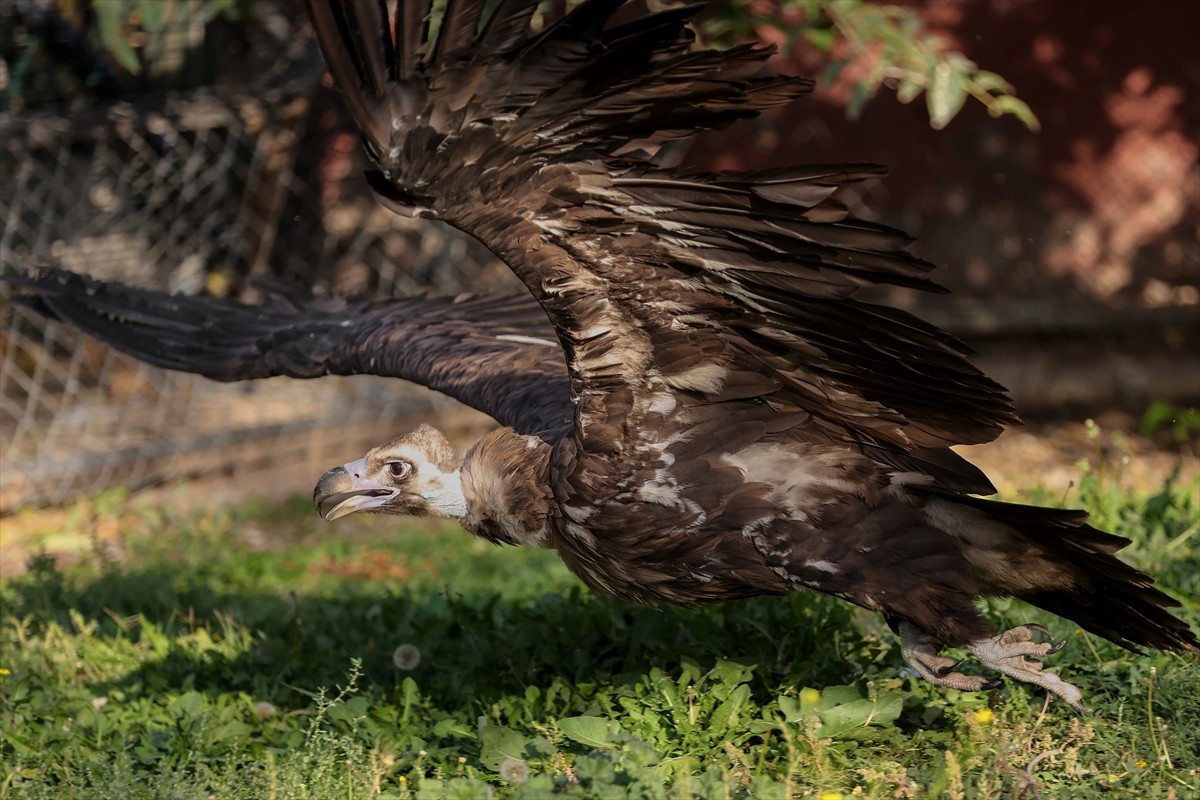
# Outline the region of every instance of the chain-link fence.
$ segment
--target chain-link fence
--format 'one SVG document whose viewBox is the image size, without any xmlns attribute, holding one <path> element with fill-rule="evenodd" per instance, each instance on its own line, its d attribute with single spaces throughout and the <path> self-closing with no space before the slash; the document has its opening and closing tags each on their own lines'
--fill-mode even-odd
<svg viewBox="0 0 1200 800">
<path fill-rule="evenodd" d="M 511 277 L 480 245 L 446 228 L 398 218 L 377 206 L 362 187 L 358 137 L 344 126 L 333 91 L 320 86 L 319 68 L 291 94 L 268 85 L 144 98 L 134 103 L 71 112 L 5 115 L 0 132 L 0 264 L 21 270 L 54 263 L 94 277 L 189 294 L 205 292 L 243 300 L 260 299 L 256 276 L 309 291 L 360 297 L 479 290 Z M 396 380 L 332 378 L 303 382 L 281 379 L 229 385 L 149 367 L 66 329 L 3 299 L 0 323 L 0 513 L 30 503 L 52 503 L 119 484 L 139 486 L 176 477 L 310 460 L 316 465 L 357 454 L 395 426 L 397 416 L 429 409 L 437 397 Z"/>
</svg>

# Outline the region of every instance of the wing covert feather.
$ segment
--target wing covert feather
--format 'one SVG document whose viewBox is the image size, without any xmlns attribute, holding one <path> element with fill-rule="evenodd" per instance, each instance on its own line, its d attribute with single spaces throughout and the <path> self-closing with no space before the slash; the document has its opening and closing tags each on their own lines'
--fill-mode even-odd
<svg viewBox="0 0 1200 800">
<path fill-rule="evenodd" d="M 503 0 L 488 14 L 487 3 L 455 3 L 450 24 L 457 42 L 476 30 L 470 62 L 423 44 L 436 54 L 382 94 L 383 114 L 363 98 L 370 66 L 346 64 L 371 53 L 339 40 L 342 3 L 310 0 L 320 40 L 334 76 L 361 125 L 379 170 L 371 182 L 392 209 L 443 219 L 480 239 L 511 267 L 545 311 L 562 345 L 576 407 L 575 434 L 581 456 L 678 436 L 701 404 L 724 404 L 725 413 L 758 419 L 762 406 L 813 420 L 812 429 L 897 469 L 930 467 L 939 481 L 967 491 L 989 491 L 990 483 L 944 448 L 989 440 L 1017 419 L 1004 390 L 969 364 L 964 344 L 908 315 L 852 299 L 863 286 L 892 285 L 941 292 L 926 276 L 933 266 L 908 252 L 908 234 L 852 216 L 834 196 L 839 188 L 887 172 L 874 164 L 809 165 L 751 172 L 687 173 L 660 168 L 653 160 L 660 146 L 794 100 L 812 88 L 808 80 L 760 73 L 772 49 L 747 44 L 721 52 L 690 48 L 695 37 L 686 25 L 696 8 L 673 8 L 623 24 L 610 24 L 623 0 L 587 0 L 537 34 L 521 32 L 531 5 L 525 0 Z M 647 426 L 657 408 L 692 409 Z M 481 43 L 502 42 L 496 50 L 481 49 Z"/>
</svg>

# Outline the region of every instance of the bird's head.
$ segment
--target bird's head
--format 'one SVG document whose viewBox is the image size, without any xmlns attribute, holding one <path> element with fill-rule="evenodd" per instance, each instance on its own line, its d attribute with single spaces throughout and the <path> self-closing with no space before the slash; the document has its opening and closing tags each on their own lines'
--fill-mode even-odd
<svg viewBox="0 0 1200 800">
<path fill-rule="evenodd" d="M 467 514 L 459 473 L 461 462 L 443 433 L 427 425 L 422 425 L 413 431 L 371 450 L 362 458 L 330 470 L 321 477 L 314 490 L 314 502 L 318 511 L 328 522 L 357 511 L 413 516 L 444 516 L 460 519 Z"/>
</svg>

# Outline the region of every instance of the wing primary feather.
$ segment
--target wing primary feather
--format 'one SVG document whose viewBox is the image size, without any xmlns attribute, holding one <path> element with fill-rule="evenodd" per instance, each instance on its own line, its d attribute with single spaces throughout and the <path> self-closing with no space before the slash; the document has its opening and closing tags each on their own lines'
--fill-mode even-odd
<svg viewBox="0 0 1200 800">
<path fill-rule="evenodd" d="M 517 48 L 527 39 L 530 20 L 538 7 L 540 0 L 502 0 L 493 11 L 479 35 L 475 49 L 475 59 L 477 63 L 487 59 L 506 54 Z"/>
<path fill-rule="evenodd" d="M 347 0 L 347 12 L 346 17 L 348 30 L 347 45 L 360 45 L 359 58 L 369 90 L 376 95 L 384 95 L 389 79 L 394 77 L 395 55 L 388 24 L 388 15 L 385 0 Z"/>
<path fill-rule="evenodd" d="M 380 125 L 383 109 L 380 91 L 367 91 L 371 77 L 357 43 L 358 39 L 350 35 L 352 24 L 347 18 L 341 5 L 323 0 L 306 0 L 317 38 L 330 72 L 359 128 L 376 153 L 382 152 L 387 142 L 387 126 Z M 374 0 L 353 0 L 358 3 L 374 2 Z"/>
<path fill-rule="evenodd" d="M 469 53 L 477 32 L 480 18 L 484 7 L 482 0 L 448 0 L 444 9 L 436 41 L 430 59 L 432 64 L 443 64 L 450 60 L 462 58 Z"/>
<path fill-rule="evenodd" d="M 422 59 L 422 49 L 428 38 L 432 0 L 398 0 L 394 22 L 395 28 L 395 53 L 397 78 L 401 81 L 408 81 L 416 71 Z"/>
<path fill-rule="evenodd" d="M 16 301 L 49 318 L 65 322 L 104 343 L 158 367 L 198 374 L 218 381 L 238 381 L 284 375 L 300 379 L 329 375 L 372 374 L 405 379 L 447 394 L 526 434 L 561 429 L 571 418 L 570 392 L 563 357 L 542 310 L 529 295 L 461 298 L 402 298 L 367 304 L 345 304 L 294 297 L 285 304 L 246 306 L 210 298 L 175 295 L 87 278 L 65 270 L 45 269 L 31 275 L 8 270 L 0 278 L 17 289 Z"/>
</svg>

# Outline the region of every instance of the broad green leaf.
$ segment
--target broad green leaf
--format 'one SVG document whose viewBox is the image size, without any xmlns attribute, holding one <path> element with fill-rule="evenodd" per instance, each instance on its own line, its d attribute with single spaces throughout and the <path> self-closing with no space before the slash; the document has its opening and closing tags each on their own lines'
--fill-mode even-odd
<svg viewBox="0 0 1200 800">
<path fill-rule="evenodd" d="M 862 699 L 821 710 L 819 716 L 823 724 L 817 731 L 817 735 L 822 738 L 834 738 L 851 730 L 869 725 L 882 726 L 891 725 L 899 716 L 903 707 L 903 698 L 899 693 L 893 693 L 874 700 Z"/>
<path fill-rule="evenodd" d="M 989 113 L 994 117 L 998 117 L 1004 114 L 1011 114 L 1015 116 L 1031 130 L 1036 131 L 1040 130 L 1040 122 L 1026 103 L 1018 98 L 1010 95 L 1002 95 L 995 98 L 989 108 Z"/>
<path fill-rule="evenodd" d="M 190 720 L 201 714 L 204 710 L 205 704 L 202 695 L 194 691 L 189 691 L 174 699 L 168 706 L 169 713 L 175 718 L 181 720 Z"/>
<path fill-rule="evenodd" d="M 176 11 L 176 3 L 171 0 L 135 0 L 135 6 L 139 15 L 139 23 L 142 29 L 152 37 L 162 32 L 165 27 L 168 12 Z"/>
<path fill-rule="evenodd" d="M 985 70 L 980 70 L 972 75 L 972 80 L 977 87 L 987 92 L 1010 94 L 1014 91 L 1011 84 L 999 75 L 993 72 Z"/>
<path fill-rule="evenodd" d="M 820 689 L 820 698 L 816 705 L 817 708 L 823 710 L 862 699 L 862 694 L 856 687 L 847 685 L 838 685 Z"/>
<path fill-rule="evenodd" d="M 613 746 L 609 732 L 609 722 L 603 718 L 591 716 L 578 716 L 560 719 L 558 725 L 563 735 L 572 740 L 591 747 L 601 749 Z"/>
<path fill-rule="evenodd" d="M 505 758 L 524 759 L 524 751 L 530 739 L 506 727 L 495 725 L 487 725 L 479 732 L 482 744 L 480 755 L 480 760 L 485 766 L 494 771 L 498 769 Z"/>
<path fill-rule="evenodd" d="M 750 698 L 751 691 L 749 686 L 743 683 L 735 688 L 728 698 L 714 712 L 710 718 L 710 726 L 718 735 L 737 722 L 738 713 Z"/>
<path fill-rule="evenodd" d="M 433 730 L 434 734 L 439 737 L 472 738 L 476 735 L 474 729 L 458 720 L 453 718 L 441 720 L 434 725 Z"/>
<path fill-rule="evenodd" d="M 733 661 L 719 660 L 709 674 L 715 680 L 722 685 L 731 686 L 743 683 L 749 680 L 753 668 Z"/>
<path fill-rule="evenodd" d="M 943 62 L 934 67 L 929 77 L 929 88 L 926 96 L 931 126 L 937 130 L 943 129 L 962 108 L 967 98 L 966 81 L 964 74 L 956 69 L 949 62 Z"/>
<path fill-rule="evenodd" d="M 109 0 L 105 2 L 94 3 L 92 7 L 96 15 L 98 27 L 102 44 L 113 56 L 117 63 L 132 74 L 139 74 L 141 66 L 136 53 L 124 36 L 123 25 L 129 15 L 129 5 L 122 0 Z"/>
<path fill-rule="evenodd" d="M 925 87 L 923 82 L 906 77 L 901 79 L 900 83 L 897 89 L 897 98 L 901 103 L 908 104 L 918 97 Z"/>
</svg>

